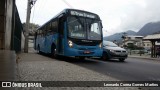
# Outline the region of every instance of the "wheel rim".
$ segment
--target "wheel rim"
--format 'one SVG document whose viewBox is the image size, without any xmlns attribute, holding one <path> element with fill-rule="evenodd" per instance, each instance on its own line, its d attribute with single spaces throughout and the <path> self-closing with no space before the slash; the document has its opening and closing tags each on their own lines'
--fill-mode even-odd
<svg viewBox="0 0 160 90">
<path fill-rule="evenodd" d="M 56 58 L 57 54 L 56 56 L 56 49 L 52 50 L 52 57 L 55 58 Z"/>
<path fill-rule="evenodd" d="M 105 56 L 103 56 L 103 60 L 106 60 L 108 58 Z"/>
</svg>

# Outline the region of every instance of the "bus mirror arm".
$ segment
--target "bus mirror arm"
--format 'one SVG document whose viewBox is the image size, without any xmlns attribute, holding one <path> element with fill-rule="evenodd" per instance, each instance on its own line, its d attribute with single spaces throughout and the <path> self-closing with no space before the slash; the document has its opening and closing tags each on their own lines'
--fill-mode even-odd
<svg viewBox="0 0 160 90">
<path fill-rule="evenodd" d="M 100 21 L 100 24 L 103 29 L 102 21 Z"/>
</svg>

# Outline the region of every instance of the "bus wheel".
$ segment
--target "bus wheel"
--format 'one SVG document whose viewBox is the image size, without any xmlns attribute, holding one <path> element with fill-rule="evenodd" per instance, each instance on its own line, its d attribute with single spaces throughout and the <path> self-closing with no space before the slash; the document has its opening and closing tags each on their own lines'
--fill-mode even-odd
<svg viewBox="0 0 160 90">
<path fill-rule="evenodd" d="M 103 53 L 101 59 L 106 61 L 109 60 L 109 57 L 107 53 Z"/>
<path fill-rule="evenodd" d="M 85 60 L 85 57 L 80 56 L 79 59 L 81 60 Z"/>
<path fill-rule="evenodd" d="M 52 49 L 51 56 L 53 58 L 57 58 L 56 49 Z"/>
<path fill-rule="evenodd" d="M 102 56 L 102 60 L 107 60 L 107 56 Z"/>
<path fill-rule="evenodd" d="M 119 60 L 120 62 L 124 62 L 125 59 L 124 58 L 120 58 Z"/>
<path fill-rule="evenodd" d="M 40 48 L 39 44 L 37 50 L 38 52 L 36 53 L 41 54 Z"/>
</svg>

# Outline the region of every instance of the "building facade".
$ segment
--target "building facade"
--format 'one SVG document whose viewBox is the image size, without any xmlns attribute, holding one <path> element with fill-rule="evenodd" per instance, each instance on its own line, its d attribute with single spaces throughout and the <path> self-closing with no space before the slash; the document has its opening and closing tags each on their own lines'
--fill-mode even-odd
<svg viewBox="0 0 160 90">
<path fill-rule="evenodd" d="M 123 44 L 127 46 L 130 45 L 134 45 L 138 47 L 143 47 L 143 36 L 125 36 L 125 39 L 123 40 Z"/>
<path fill-rule="evenodd" d="M 18 11 L 15 3 L 15 0 L 0 0 L 0 50 L 14 50 L 18 52 L 19 51 L 21 51 L 21 40 L 23 28 L 21 22 L 20 18 L 19 17 Z"/>
</svg>

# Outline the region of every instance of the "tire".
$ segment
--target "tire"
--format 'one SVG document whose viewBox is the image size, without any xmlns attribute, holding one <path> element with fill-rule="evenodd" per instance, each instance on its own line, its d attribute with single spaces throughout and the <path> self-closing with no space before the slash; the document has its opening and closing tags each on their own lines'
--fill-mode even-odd
<svg viewBox="0 0 160 90">
<path fill-rule="evenodd" d="M 124 58 L 120 58 L 119 60 L 120 62 L 124 62 L 126 60 Z"/>
<path fill-rule="evenodd" d="M 85 57 L 80 57 L 82 56 L 78 57 L 80 60 L 85 60 Z"/>
<path fill-rule="evenodd" d="M 76 59 L 81 60 L 85 60 L 85 57 L 81 56 L 75 56 Z"/>
<path fill-rule="evenodd" d="M 56 53 L 56 48 L 53 46 L 52 45 L 51 52 L 51 57 L 53 58 L 57 58 L 58 56 Z"/>
<path fill-rule="evenodd" d="M 37 48 L 37 53 L 40 54 L 41 54 L 40 48 L 39 44 Z"/>
<path fill-rule="evenodd" d="M 105 61 L 109 60 L 109 55 L 108 57 L 107 53 L 103 53 L 103 54 L 101 58 L 101 59 Z"/>
</svg>

